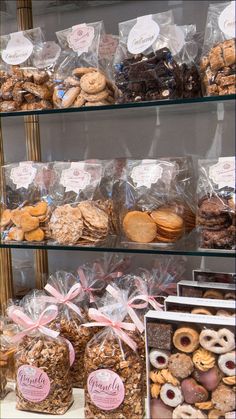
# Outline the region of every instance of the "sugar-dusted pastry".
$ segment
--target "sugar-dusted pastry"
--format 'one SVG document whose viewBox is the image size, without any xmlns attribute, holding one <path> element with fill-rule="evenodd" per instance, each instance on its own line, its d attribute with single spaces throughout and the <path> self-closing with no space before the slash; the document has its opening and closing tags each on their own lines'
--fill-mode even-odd
<svg viewBox="0 0 236 419">
<path fill-rule="evenodd" d="M 183 379 L 189 376 L 193 372 L 194 366 L 191 357 L 183 353 L 179 353 L 173 354 L 170 356 L 168 366 L 169 370 L 173 375 L 174 376 L 180 379 Z"/>
<path fill-rule="evenodd" d="M 176 330 L 173 337 L 173 343 L 176 348 L 181 351 L 186 353 L 190 353 L 197 349 L 199 345 L 199 336 L 198 332 L 194 329 L 190 327 L 181 327 Z"/>
<path fill-rule="evenodd" d="M 193 373 L 193 378 L 198 382 L 204 386 L 208 391 L 214 391 L 217 387 L 222 379 L 222 375 L 223 375 L 217 366 L 215 365 L 214 367 L 206 371 L 202 371 L 195 369 Z"/>
<path fill-rule="evenodd" d="M 235 398 L 235 393 L 232 388 L 223 384 L 221 384 L 213 391 L 212 396 L 212 402 L 214 406 L 214 408 L 219 410 L 222 412 L 227 412 L 235 410 L 236 405 Z"/>
<path fill-rule="evenodd" d="M 181 388 L 185 403 L 194 404 L 200 402 L 204 402 L 208 400 L 209 394 L 205 387 L 204 387 L 198 383 L 192 378 L 187 378 L 183 380 L 181 384 Z"/>
<path fill-rule="evenodd" d="M 235 336 L 229 329 L 223 328 L 216 331 L 212 329 L 206 329 L 201 331 L 199 339 L 202 347 L 214 353 L 219 354 L 223 354 L 227 352 L 232 351 L 235 347 Z"/>
</svg>

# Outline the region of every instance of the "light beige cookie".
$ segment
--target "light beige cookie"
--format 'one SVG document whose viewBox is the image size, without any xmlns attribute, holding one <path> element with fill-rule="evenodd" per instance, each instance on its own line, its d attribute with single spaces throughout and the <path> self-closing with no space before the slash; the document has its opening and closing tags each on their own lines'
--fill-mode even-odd
<svg viewBox="0 0 236 419">
<path fill-rule="evenodd" d="M 71 106 L 72 106 L 75 101 L 81 90 L 79 86 L 75 87 L 73 87 L 69 88 L 63 97 L 61 104 L 62 109 L 63 108 L 67 108 Z"/>
<path fill-rule="evenodd" d="M 80 82 L 81 87 L 84 92 L 91 94 L 95 94 L 100 92 L 104 90 L 106 86 L 106 79 L 104 75 L 99 72 L 95 72 L 91 73 L 88 73 L 82 76 Z"/>
<path fill-rule="evenodd" d="M 78 77 L 80 77 L 88 73 L 97 72 L 97 69 L 92 67 L 79 67 L 81 68 L 76 68 L 72 71 L 72 75 L 74 75 Z"/>
<path fill-rule="evenodd" d="M 84 97 L 80 94 L 76 99 L 73 105 L 73 107 L 82 107 L 85 103 L 86 101 Z"/>
<path fill-rule="evenodd" d="M 81 92 L 81 96 L 84 97 L 85 100 L 89 102 L 99 102 L 104 100 L 108 98 L 109 94 L 108 94 L 107 90 L 104 90 L 96 94 L 89 94 L 83 91 Z"/>
</svg>

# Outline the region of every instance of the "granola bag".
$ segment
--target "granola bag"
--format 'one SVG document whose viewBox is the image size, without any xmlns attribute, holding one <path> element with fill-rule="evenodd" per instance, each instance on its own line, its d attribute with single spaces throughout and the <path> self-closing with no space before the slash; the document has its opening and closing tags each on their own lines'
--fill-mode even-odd
<svg viewBox="0 0 236 419">
<path fill-rule="evenodd" d="M 231 249 L 235 248 L 235 157 L 221 157 L 218 159 L 199 160 L 199 168 L 198 187 L 197 191 L 198 195 L 198 207 L 197 222 L 200 232 L 200 247 L 212 249 Z"/>
<path fill-rule="evenodd" d="M 170 50 L 171 42 L 171 28 L 174 24 L 172 10 L 157 14 L 142 16 L 129 21 L 119 23 L 119 43 L 114 60 L 115 76 L 116 84 L 122 93 L 119 102 L 134 102 L 174 98 L 182 96 L 182 87 L 180 70 L 178 65 L 173 58 Z"/>
<path fill-rule="evenodd" d="M 53 184 L 53 176 L 50 168 L 50 164 L 44 163 L 38 163 L 30 161 L 23 162 L 6 165 L 2 167 L 3 190 L 2 194 L 1 229 L 2 241 L 12 241 L 43 242 L 47 237 L 47 227 L 51 211 L 50 204 L 50 198 L 48 194 L 50 184 Z"/>
<path fill-rule="evenodd" d="M 104 33 L 103 21 L 100 22 L 79 24 L 67 29 L 55 33 L 62 48 L 64 56 L 59 65 L 56 74 L 57 81 L 54 89 L 53 100 L 55 107 L 60 108 L 108 105 L 114 103 L 116 93 L 113 84 L 108 80 L 103 72 L 98 70 L 100 66 L 99 59 L 99 48 L 101 37 Z"/>
<path fill-rule="evenodd" d="M 236 62 L 235 45 L 235 1 L 209 4 L 203 48 L 203 54 L 200 65 L 204 94 L 207 96 L 214 96 L 231 94 L 235 94 L 235 66 Z"/>
<path fill-rule="evenodd" d="M 53 414 L 64 414 L 72 404 L 73 400 L 70 373 L 69 349 L 65 340 L 59 337 L 59 332 L 51 330 L 48 326 L 58 315 L 58 310 L 56 305 L 43 303 L 37 296 L 38 295 L 33 293 L 24 298 L 20 307 L 13 306 L 9 307 L 8 312 L 9 317 L 20 327 L 22 331 L 14 336 L 14 341 L 18 342 L 17 350 L 15 355 L 17 376 L 16 383 L 17 409 L 33 412 L 37 412 Z"/>
<path fill-rule="evenodd" d="M 4 399 L 7 394 L 11 391 L 7 386 L 7 385 L 9 378 L 9 372 L 12 371 L 15 348 L 14 344 L 11 342 L 7 335 L 1 333 L 0 338 L 0 400 Z"/>
<path fill-rule="evenodd" d="M 50 72 L 47 71 L 47 66 L 37 66 L 37 57 L 39 56 L 44 44 L 43 34 L 40 28 L 37 28 L 9 34 L 0 37 L 1 60 L 6 66 L 5 70 L 3 69 L 0 74 L 0 112 L 10 112 L 18 110 L 34 110 L 52 108 L 52 80 Z"/>
<path fill-rule="evenodd" d="M 108 194 L 105 197 L 106 192 L 109 192 L 109 182 L 106 190 L 106 161 L 96 161 L 74 162 L 58 162 L 54 163 L 53 168 L 56 180 L 52 192 L 53 203 L 55 208 L 52 214 L 49 225 L 51 238 L 60 244 L 64 244 L 73 245 L 77 244 L 84 245 L 86 244 L 93 245 L 100 241 L 105 240 L 110 231 L 111 225 L 111 221 L 112 203 Z"/>
<path fill-rule="evenodd" d="M 157 160 L 128 160 L 120 180 L 120 195 L 124 201 L 120 212 L 121 226 L 125 239 L 131 242 L 144 243 L 160 243 L 167 244 L 174 243 L 187 233 L 193 229 L 195 225 L 194 202 L 192 198 L 193 179 L 191 159 L 185 158 L 165 158 Z"/>
<path fill-rule="evenodd" d="M 132 334 L 135 329 L 135 324 L 122 321 L 127 313 L 122 304 L 117 303 L 99 310 L 93 309 L 89 309 L 89 317 L 95 321 L 84 326 L 89 327 L 95 327 L 100 326 L 104 329 L 95 335 L 86 347 L 85 358 L 86 379 L 85 392 L 85 417 L 90 419 L 94 418 L 99 419 L 115 417 L 126 419 L 142 419 L 144 416 L 144 389 L 143 384 L 144 374 L 143 363 L 136 351 L 136 344 L 132 338 Z"/>
</svg>

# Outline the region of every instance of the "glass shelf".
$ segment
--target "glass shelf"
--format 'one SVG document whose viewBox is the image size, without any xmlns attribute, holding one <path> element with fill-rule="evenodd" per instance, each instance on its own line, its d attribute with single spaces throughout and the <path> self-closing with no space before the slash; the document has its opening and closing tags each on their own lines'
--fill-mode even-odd
<svg viewBox="0 0 236 419">
<path fill-rule="evenodd" d="M 234 94 L 230 94 L 232 95 L 204 97 L 187 99 L 172 99 L 164 100 L 127 103 L 123 104 L 107 105 L 75 108 L 57 109 L 38 110 L 30 111 L 1 112 L 0 113 L 0 117 L 22 116 L 55 114 L 76 113 L 100 111 L 115 111 L 118 109 L 126 109 L 133 108 L 131 109 L 160 108 L 167 108 L 168 111 L 173 112 L 188 112 L 192 113 L 197 112 L 209 112 L 217 110 L 217 105 L 220 103 L 224 104 L 225 110 L 234 110 L 236 95 Z"/>
</svg>

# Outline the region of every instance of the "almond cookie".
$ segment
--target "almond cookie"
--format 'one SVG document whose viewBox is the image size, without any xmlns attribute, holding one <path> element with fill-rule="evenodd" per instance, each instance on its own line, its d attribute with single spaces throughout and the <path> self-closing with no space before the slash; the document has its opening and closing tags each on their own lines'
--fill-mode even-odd
<svg viewBox="0 0 236 419">
<path fill-rule="evenodd" d="M 33 83 L 29 82 L 25 82 L 23 85 L 23 88 L 27 91 L 40 98 L 41 99 L 46 99 L 46 100 L 50 99 L 52 95 L 51 94 L 50 90 L 45 86 L 47 85 L 37 85 Z"/>
<path fill-rule="evenodd" d="M 91 72 L 93 73 L 88 73 L 82 76 L 80 82 L 81 87 L 84 92 L 91 94 L 95 94 L 100 92 L 105 89 L 106 85 L 106 79 L 104 75 L 99 72 Z"/>
<path fill-rule="evenodd" d="M 131 211 L 126 214 L 123 220 L 123 228 L 125 233 L 129 239 L 135 242 L 144 243 L 148 243 L 154 240 L 156 236 L 157 228 L 155 223 L 149 215 L 143 212 L 139 211 Z"/>
<path fill-rule="evenodd" d="M 11 221 L 11 210 L 7 209 L 6 209 L 2 211 L 1 212 L 0 226 L 3 227 L 7 226 Z"/>
<path fill-rule="evenodd" d="M 194 352 L 193 357 L 192 359 L 195 366 L 195 367 L 201 371 L 206 371 L 214 367 L 215 363 L 215 356 L 210 352 L 209 351 L 202 348 L 199 348 L 198 350 Z"/>
<path fill-rule="evenodd" d="M 82 216 L 81 212 L 78 207 L 73 208 L 71 205 L 67 204 L 56 208 L 52 214 L 49 224 L 50 229 L 52 238 L 61 244 L 76 244 L 82 235 L 83 231 L 83 223 Z"/>
<path fill-rule="evenodd" d="M 45 237 L 43 230 L 40 228 L 38 228 L 29 232 L 25 233 L 25 238 L 26 240 L 31 242 L 32 241 L 39 241 L 39 242 L 44 240 L 44 235 Z"/>
<path fill-rule="evenodd" d="M 170 356 L 168 366 L 171 373 L 176 377 L 180 379 L 183 379 L 189 376 L 193 372 L 194 368 L 194 366 L 191 357 L 183 353 L 175 353 L 177 354 L 173 354 Z"/>
<path fill-rule="evenodd" d="M 96 94 L 89 94 L 83 91 L 81 92 L 81 96 L 84 97 L 85 100 L 89 102 L 99 102 L 105 100 L 109 95 L 107 90 L 104 90 Z"/>
<path fill-rule="evenodd" d="M 39 220 L 35 217 L 32 216 L 26 212 L 23 212 L 23 213 L 20 219 L 20 226 L 24 232 L 29 232 L 33 230 L 34 230 L 39 227 Z"/>
<path fill-rule="evenodd" d="M 19 241 L 23 241 L 24 239 L 24 233 L 22 229 L 17 227 L 12 227 L 9 231 L 7 238 L 8 240 Z"/>
<path fill-rule="evenodd" d="M 186 353 L 190 353 L 194 351 L 199 345 L 199 335 L 197 331 L 189 327 L 181 327 L 175 331 L 173 338 L 173 343 L 176 348 L 181 351 Z"/>
<path fill-rule="evenodd" d="M 106 212 L 97 207 L 94 202 L 90 201 L 82 201 L 78 206 L 79 209 L 84 219 L 85 225 L 87 221 L 87 227 L 93 227 L 97 229 L 107 230 L 109 222 L 107 213 Z"/>
<path fill-rule="evenodd" d="M 221 411 L 222 412 L 226 412 L 235 410 L 236 404 L 234 391 L 229 387 L 223 384 L 220 384 L 212 393 L 212 401 L 214 408 Z"/>
<path fill-rule="evenodd" d="M 79 94 L 81 90 L 80 87 L 76 86 L 78 87 L 73 87 L 69 88 L 65 94 L 62 99 L 61 106 L 63 108 L 67 108 L 73 105 L 74 102 Z"/>
</svg>

